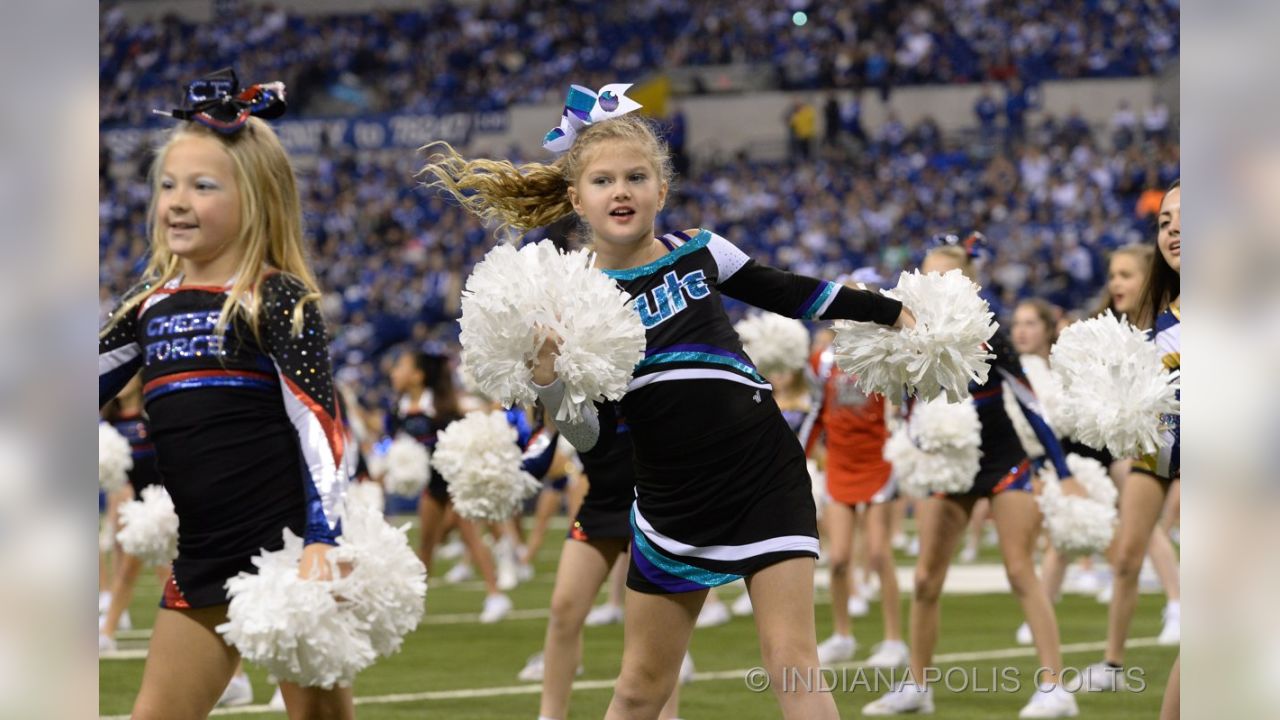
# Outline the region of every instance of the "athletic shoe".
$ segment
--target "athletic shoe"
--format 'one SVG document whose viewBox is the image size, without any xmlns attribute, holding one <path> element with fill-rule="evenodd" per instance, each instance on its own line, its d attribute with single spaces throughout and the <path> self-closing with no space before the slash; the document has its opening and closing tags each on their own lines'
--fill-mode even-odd
<svg viewBox="0 0 1280 720">
<path fill-rule="evenodd" d="M 132 625 L 130 615 L 128 610 L 125 610 L 122 614 L 117 625 L 117 631 L 128 630 L 132 630 Z M 100 632 L 105 626 L 105 615 L 99 615 L 98 626 Z"/>
<path fill-rule="evenodd" d="M 731 604 L 731 610 L 734 616 L 747 616 L 753 614 L 753 609 L 749 593 L 744 592 Z"/>
<path fill-rule="evenodd" d="M 584 625 L 593 627 L 621 623 L 624 617 L 623 608 L 606 602 L 606 603 L 596 606 L 587 614 Z"/>
<path fill-rule="evenodd" d="M 465 552 L 465 545 L 460 539 L 455 539 L 439 547 L 436 551 L 437 558 L 444 560 L 454 560 L 463 556 Z"/>
<path fill-rule="evenodd" d="M 711 603 L 709 602 L 704 604 L 695 623 L 695 628 L 706 628 L 719 626 L 728 623 L 731 618 L 729 608 L 722 602 L 717 602 Z"/>
<path fill-rule="evenodd" d="M 1096 597 L 1096 599 L 1100 604 L 1109 605 L 1112 599 L 1114 590 L 1113 581 L 1106 583 L 1099 592 Z"/>
<path fill-rule="evenodd" d="M 468 563 L 464 562 L 459 562 L 452 567 L 443 577 L 444 581 L 451 584 L 459 583 L 471 580 L 474 576 L 474 571 Z"/>
<path fill-rule="evenodd" d="M 853 594 L 848 598 L 847 605 L 847 611 L 850 617 L 864 617 L 869 614 L 869 604 L 866 598 L 860 594 Z"/>
<path fill-rule="evenodd" d="M 1015 642 L 1019 645 L 1028 646 L 1034 644 L 1034 638 L 1028 623 L 1024 621 L 1017 629 L 1015 633 Z"/>
<path fill-rule="evenodd" d="M 965 564 L 970 564 L 976 561 L 978 554 L 978 549 L 975 545 L 966 544 L 959 554 L 959 562 Z"/>
<path fill-rule="evenodd" d="M 535 575 L 535 571 L 531 564 L 524 562 L 520 562 L 516 568 L 516 573 L 518 581 L 522 583 L 527 582 L 533 579 Z"/>
<path fill-rule="evenodd" d="M 217 702 L 216 707 L 231 707 L 247 705 L 252 703 L 253 697 L 252 687 L 248 675 L 242 672 L 234 675 Z"/>
<path fill-rule="evenodd" d="M 1059 718 L 1074 717 L 1078 715 L 1078 709 L 1075 697 L 1063 687 L 1057 684 L 1050 686 L 1043 686 L 1033 694 L 1029 702 L 1022 709 L 1019 714 L 1019 718 Z"/>
<path fill-rule="evenodd" d="M 899 533 L 894 535 L 891 540 L 891 549 L 900 551 L 906 548 L 908 543 L 908 538 L 906 533 Z"/>
<path fill-rule="evenodd" d="M 889 668 L 902 667 L 909 664 L 909 649 L 905 642 L 900 640 L 886 640 L 873 647 L 873 652 L 866 662 L 867 667 L 878 668 Z"/>
<path fill-rule="evenodd" d="M 117 648 L 117 644 L 114 639 L 106 635 L 100 633 L 98 637 L 99 643 L 99 650 L 100 654 L 107 652 L 114 652 Z"/>
<path fill-rule="evenodd" d="M 491 595 L 486 596 L 482 611 L 479 617 L 479 621 L 484 624 L 496 623 L 506 617 L 512 609 L 512 603 L 510 599 L 507 595 L 500 593 L 496 593 Z"/>
<path fill-rule="evenodd" d="M 824 666 L 839 662 L 851 661 L 855 653 L 857 645 L 856 639 L 850 635 L 833 635 L 817 646 L 817 651 L 819 663 Z"/>
<path fill-rule="evenodd" d="M 1169 601 L 1163 611 L 1163 626 L 1157 640 L 1159 645 L 1171 646 L 1180 644 L 1180 603 L 1176 601 Z"/>
<path fill-rule="evenodd" d="M 104 613 L 109 609 L 111 598 L 111 592 L 107 591 L 100 591 L 98 601 L 98 611 L 100 614 Z"/>
<path fill-rule="evenodd" d="M 691 655 L 687 650 L 681 662 L 679 677 L 679 684 L 687 684 L 692 681 L 695 670 Z"/>
<path fill-rule="evenodd" d="M 1073 686 L 1066 689 L 1073 692 L 1085 691 L 1090 692 L 1114 691 L 1122 690 L 1126 688 L 1123 668 L 1111 666 L 1104 661 L 1092 664 L 1081 670 L 1078 681 Z"/>
<path fill-rule="evenodd" d="M 862 716 L 886 716 L 911 713 L 924 714 L 932 714 L 934 710 L 931 688 L 920 688 L 913 683 L 906 682 L 874 701 L 862 707 Z"/>
<path fill-rule="evenodd" d="M 542 652 L 537 652 L 529 657 L 525 666 L 518 674 L 518 679 L 525 682 L 542 682 L 544 674 L 544 657 Z M 580 664 L 576 670 L 575 675 L 580 677 L 584 672 L 584 667 Z"/>
<path fill-rule="evenodd" d="M 918 557 L 920 550 L 920 544 L 918 536 L 912 536 L 908 544 L 906 552 L 910 557 Z M 931 701 L 931 695 L 930 697 L 930 703 Z"/>
<path fill-rule="evenodd" d="M 267 706 L 272 710 L 283 711 L 286 709 L 281 689 L 277 686 Z"/>
</svg>

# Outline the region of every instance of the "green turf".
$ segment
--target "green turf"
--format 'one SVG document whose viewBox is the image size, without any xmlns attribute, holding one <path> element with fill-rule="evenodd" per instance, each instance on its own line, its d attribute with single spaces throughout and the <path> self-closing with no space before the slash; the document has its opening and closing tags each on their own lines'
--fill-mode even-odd
<svg viewBox="0 0 1280 720">
<path fill-rule="evenodd" d="M 424 624 L 406 640 L 403 651 L 361 674 L 356 685 L 356 697 L 521 685 L 514 679 L 529 654 L 540 650 L 546 619 L 509 619 L 497 625 L 461 624 Z M 940 718 L 1014 717 L 1031 693 L 1031 675 L 1038 664 L 1033 657 L 954 662 L 976 678 L 980 691 L 953 693 L 935 686 L 935 700 Z M 1013 634 L 1022 617 L 1015 599 L 1007 594 L 945 596 L 939 655 L 1014 648 Z M 358 709 L 359 718 L 423 718 L 479 719 L 537 717 L 537 692 L 523 695 L 362 705 Z M 1176 648 L 1130 648 L 1127 665 L 1144 670 L 1147 687 L 1142 693 L 1080 695 L 1080 715 L 1092 718 L 1155 717 Z M 772 693 L 752 693 L 740 679 L 697 681 L 683 688 L 680 714 L 685 718 L 730 718 L 737 720 L 779 717 Z M 725 626 L 695 631 L 691 649 L 698 672 L 746 668 L 759 664 L 759 652 L 751 618 L 736 618 Z M 1063 643 L 1096 643 L 1105 638 L 1106 609 L 1091 598 L 1068 595 L 1057 607 Z M 100 712 L 107 715 L 127 715 L 140 682 L 143 660 L 100 662 Z M 584 680 L 609 681 L 618 675 L 622 638 L 620 624 L 585 630 Z M 517 609 L 546 608 L 563 531 L 553 531 L 536 561 L 537 577 L 510 593 Z M 477 582 L 451 586 L 433 582 L 427 598 L 427 615 L 479 612 L 484 588 Z M 136 627 L 151 627 L 160 590 L 155 576 L 145 572 L 130 611 Z M 1131 637 L 1149 637 L 1159 633 L 1162 595 L 1141 594 Z M 612 691 L 607 688 L 574 691 L 572 717 L 602 717 Z M 870 616 L 855 620 L 854 632 L 861 644 L 856 659 L 865 659 L 882 632 L 879 604 L 873 602 Z M 864 687 L 835 695 L 842 717 L 858 717 L 860 706 L 874 698 Z M 1021 693 L 994 692 L 993 673 L 1013 667 L 1023 682 Z M 257 703 L 264 703 L 273 691 L 263 671 L 249 667 Z M 817 614 L 819 638 L 829 635 L 831 624 L 825 593 L 820 593 Z M 1065 655 L 1066 665 L 1079 667 L 1101 658 L 1098 650 Z M 120 648 L 145 647 L 145 641 L 123 641 Z M 981 561 L 999 560 L 984 549 Z M 904 623 L 910 599 L 902 601 Z M 912 559 L 899 555 L 900 564 L 909 565 Z M 251 717 L 284 717 L 282 712 Z M 847 672 L 850 684 L 859 676 Z"/>
</svg>

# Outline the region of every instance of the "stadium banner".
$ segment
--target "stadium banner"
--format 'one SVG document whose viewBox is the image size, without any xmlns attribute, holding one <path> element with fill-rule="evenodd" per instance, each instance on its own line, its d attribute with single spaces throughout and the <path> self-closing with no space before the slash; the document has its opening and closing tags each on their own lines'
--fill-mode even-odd
<svg viewBox="0 0 1280 720">
<path fill-rule="evenodd" d="M 511 120 L 506 110 L 480 113 L 456 113 L 444 115 L 404 114 L 342 118 L 282 119 L 271 123 L 290 155 L 313 155 L 319 152 L 326 138 L 331 148 L 367 150 L 416 149 L 432 141 L 443 140 L 455 145 L 465 145 L 475 135 L 501 133 L 506 131 Z M 118 160 L 126 160 L 141 147 L 157 147 L 169 126 L 108 129 L 100 132 L 100 144 Z"/>
</svg>

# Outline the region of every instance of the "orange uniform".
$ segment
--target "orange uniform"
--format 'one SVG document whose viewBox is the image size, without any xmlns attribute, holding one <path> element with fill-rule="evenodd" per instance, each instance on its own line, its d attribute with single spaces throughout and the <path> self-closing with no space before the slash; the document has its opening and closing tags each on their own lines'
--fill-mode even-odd
<svg viewBox="0 0 1280 720">
<path fill-rule="evenodd" d="M 836 501 L 851 506 L 863 503 L 883 502 L 892 498 L 894 489 L 890 483 L 892 466 L 883 457 L 883 448 L 889 434 L 885 421 L 885 398 L 878 394 L 867 394 L 857 387 L 854 377 L 839 370 L 835 365 L 832 351 L 828 348 L 813 354 L 810 363 L 821 386 L 821 400 L 815 410 L 813 427 L 805 439 L 806 450 L 811 449 L 820 433 L 826 436 L 826 471 L 829 496 Z"/>
</svg>

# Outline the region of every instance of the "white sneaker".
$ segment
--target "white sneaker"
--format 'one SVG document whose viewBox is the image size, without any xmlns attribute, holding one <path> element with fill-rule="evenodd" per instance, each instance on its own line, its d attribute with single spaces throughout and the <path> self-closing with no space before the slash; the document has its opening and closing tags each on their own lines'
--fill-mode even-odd
<svg viewBox="0 0 1280 720">
<path fill-rule="evenodd" d="M 268 704 L 268 707 L 273 710 L 284 711 L 286 708 L 281 689 L 277 686 Z"/>
<path fill-rule="evenodd" d="M 1126 686 L 1123 668 L 1117 668 L 1109 665 L 1104 661 L 1089 665 L 1081 670 L 1078 681 L 1073 686 L 1066 689 L 1072 692 L 1095 692 L 1125 690 Z"/>
<path fill-rule="evenodd" d="M 910 713 L 927 714 L 932 714 L 934 710 L 931 687 L 922 689 L 910 682 L 906 682 L 874 701 L 862 707 L 862 716 L 886 716 Z"/>
<path fill-rule="evenodd" d="M 527 682 L 541 682 L 543 679 L 545 666 L 544 663 L 544 656 L 542 652 L 537 652 L 529 657 L 524 668 L 518 674 L 518 679 Z M 580 664 L 576 670 L 575 675 L 580 677 L 584 672 L 584 667 Z"/>
<path fill-rule="evenodd" d="M 873 652 L 866 662 L 867 667 L 878 668 L 892 668 L 906 666 L 909 662 L 909 648 L 903 640 L 887 640 L 878 644 L 873 648 Z"/>
<path fill-rule="evenodd" d="M 499 560 L 496 564 L 496 585 L 499 590 L 505 592 L 515 589 L 519 583 L 518 574 L 516 566 L 513 562 L 503 560 Z"/>
<path fill-rule="evenodd" d="M 621 623 L 624 616 L 622 607 L 607 602 L 593 608 L 586 617 L 584 625 L 593 627 Z"/>
<path fill-rule="evenodd" d="M 848 661 L 852 659 L 855 653 L 857 645 L 856 639 L 852 636 L 833 635 L 818 645 L 817 650 L 820 665 L 830 665 L 834 663 Z"/>
<path fill-rule="evenodd" d="M 747 616 L 753 614 L 753 608 L 749 594 L 750 593 L 744 592 L 731 604 L 731 610 L 734 616 Z"/>
<path fill-rule="evenodd" d="M 978 554 L 978 549 L 976 546 L 966 544 L 959 554 L 959 562 L 966 564 L 970 564 L 976 561 Z"/>
<path fill-rule="evenodd" d="M 1079 594 L 1088 595 L 1095 595 L 1101 591 L 1103 587 L 1103 583 L 1097 572 L 1093 571 L 1084 571 L 1077 576 L 1072 591 Z"/>
<path fill-rule="evenodd" d="M 98 612 L 101 614 L 106 612 L 109 608 L 112 595 L 110 591 L 100 591 L 98 599 Z"/>
<path fill-rule="evenodd" d="M 117 644 L 114 639 L 106 635 L 100 633 L 98 637 L 99 646 L 98 647 L 100 654 L 106 652 L 114 652 L 117 648 Z"/>
<path fill-rule="evenodd" d="M 869 604 L 866 598 L 860 594 L 854 594 L 849 597 L 847 603 L 847 611 L 851 618 L 864 617 L 869 614 Z"/>
<path fill-rule="evenodd" d="M 465 551 L 465 546 L 460 539 L 455 539 L 439 547 L 436 552 L 436 556 L 442 560 L 454 560 L 464 555 Z"/>
<path fill-rule="evenodd" d="M 687 650 L 681 662 L 679 677 L 679 684 L 687 684 L 692 681 L 695 670 L 691 655 Z"/>
<path fill-rule="evenodd" d="M 470 580 L 474 577 L 474 571 L 468 563 L 464 562 L 459 562 L 452 567 L 444 576 L 444 581 L 451 584 L 464 582 Z"/>
<path fill-rule="evenodd" d="M 516 572 L 518 581 L 522 583 L 527 582 L 533 579 L 535 575 L 535 571 L 531 564 L 526 562 L 522 562 L 517 565 Z"/>
<path fill-rule="evenodd" d="M 1180 602 L 1172 601 L 1167 604 L 1163 611 L 1163 626 L 1157 640 L 1159 645 L 1171 646 L 1180 644 Z"/>
<path fill-rule="evenodd" d="M 512 603 L 510 599 L 507 595 L 500 593 L 496 593 L 491 595 L 486 596 L 482 611 L 479 617 L 479 621 L 484 624 L 496 623 L 506 617 L 512 609 Z"/>
<path fill-rule="evenodd" d="M 132 624 L 128 609 L 122 613 L 117 625 L 117 631 L 126 630 L 132 630 Z M 101 631 L 105 626 L 105 615 L 99 615 L 98 622 L 98 629 Z"/>
<path fill-rule="evenodd" d="M 1062 686 L 1055 684 L 1051 686 L 1043 686 L 1033 693 L 1031 698 L 1027 705 L 1023 707 L 1019 714 L 1019 718 L 1057 718 L 1074 717 L 1078 715 L 1078 709 L 1075 697 Z"/>
<path fill-rule="evenodd" d="M 912 536 L 908 544 L 906 552 L 910 557 L 918 557 L 920 550 L 920 544 L 918 536 Z M 931 701 L 931 693 L 930 695 L 930 703 Z"/>
<path fill-rule="evenodd" d="M 1028 646 L 1034 644 L 1034 638 L 1028 623 L 1024 621 L 1017 629 L 1015 633 L 1015 642 L 1019 645 Z"/>
<path fill-rule="evenodd" d="M 234 675 L 216 704 L 217 707 L 231 707 L 247 705 L 252 703 L 253 697 L 252 687 L 248 675 L 242 672 Z"/>
<path fill-rule="evenodd" d="M 1097 594 L 1096 599 L 1100 604 L 1109 605 L 1112 599 L 1114 587 L 1113 586 L 1113 582 L 1107 582 Z"/>
<path fill-rule="evenodd" d="M 729 609 L 723 602 L 717 602 L 711 603 L 709 602 L 704 604 L 695 623 L 695 628 L 703 628 L 714 627 L 726 624 L 730 621 L 731 617 Z"/>
<path fill-rule="evenodd" d="M 996 548 L 999 544 L 999 537 L 996 529 L 993 523 L 989 523 L 986 527 L 983 533 L 982 542 L 982 546 L 990 548 Z"/>
<path fill-rule="evenodd" d="M 906 548 L 908 543 L 908 538 L 906 533 L 901 532 L 894 535 L 891 540 L 891 549 L 900 551 Z"/>
</svg>

